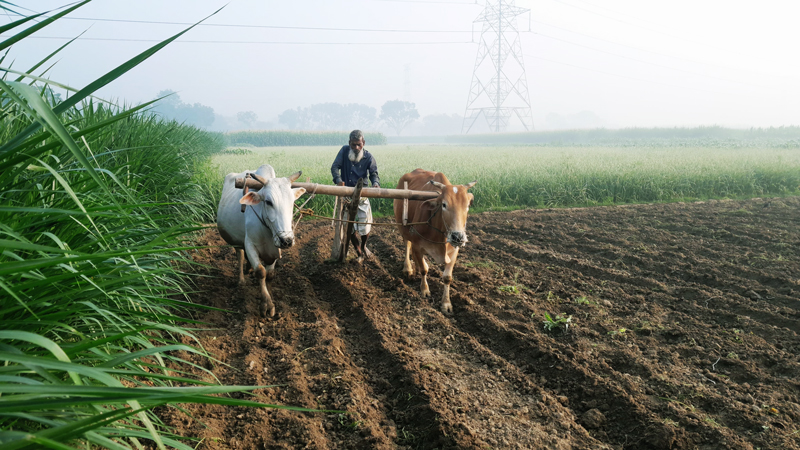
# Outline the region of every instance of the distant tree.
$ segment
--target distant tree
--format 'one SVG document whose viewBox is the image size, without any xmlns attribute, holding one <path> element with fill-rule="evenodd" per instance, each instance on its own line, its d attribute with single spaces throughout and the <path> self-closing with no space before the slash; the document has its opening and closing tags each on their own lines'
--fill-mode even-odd
<svg viewBox="0 0 800 450">
<path fill-rule="evenodd" d="M 175 118 L 177 109 L 180 107 L 181 103 L 180 97 L 174 90 L 161 90 L 155 97 L 161 99 L 155 104 L 154 110 L 169 118 Z"/>
<path fill-rule="evenodd" d="M 377 112 L 375 108 L 362 104 L 356 104 L 354 103 L 345 105 L 347 122 L 342 129 L 348 130 L 351 129 L 363 129 L 372 127 L 377 120 Z"/>
<path fill-rule="evenodd" d="M 278 117 L 278 123 L 285 126 L 289 129 L 300 129 L 304 128 L 306 121 L 303 115 L 302 107 L 295 109 L 290 109 L 283 111 Z"/>
<path fill-rule="evenodd" d="M 382 120 L 399 135 L 405 127 L 420 117 L 414 103 L 397 100 L 392 101 L 388 101 L 382 106 L 379 118 Z"/>
<path fill-rule="evenodd" d="M 280 114 L 278 118 L 279 123 L 290 129 L 321 130 L 348 130 L 356 128 L 368 128 L 376 122 L 376 109 L 366 105 L 360 104 L 342 104 L 330 102 L 311 105 L 306 108 L 289 109 Z"/>
<path fill-rule="evenodd" d="M 190 105 L 184 103 L 178 111 L 177 119 L 182 122 L 205 128 L 206 128 L 212 125 L 215 119 L 215 114 L 213 108 L 197 103 Z"/>
<path fill-rule="evenodd" d="M 422 117 L 422 126 L 421 133 L 424 135 L 449 135 L 460 134 L 464 118 L 457 114 L 453 114 L 449 115 L 445 114 L 434 114 Z"/>
<path fill-rule="evenodd" d="M 252 127 L 254 123 L 258 120 L 257 114 L 252 111 L 244 111 L 242 112 L 238 112 L 236 117 L 238 121 L 244 124 L 249 127 Z"/>
<path fill-rule="evenodd" d="M 304 111 L 308 123 L 307 128 L 315 130 L 336 129 L 341 128 L 340 124 L 344 119 L 344 108 L 342 104 L 329 102 L 330 103 L 324 103 L 312 105 Z"/>
<path fill-rule="evenodd" d="M 215 119 L 215 114 L 213 108 L 197 103 L 191 104 L 183 103 L 177 93 L 171 90 L 162 90 L 157 94 L 157 98 L 162 98 L 156 105 L 154 110 L 163 116 L 184 123 L 206 128 L 212 125 Z"/>
</svg>

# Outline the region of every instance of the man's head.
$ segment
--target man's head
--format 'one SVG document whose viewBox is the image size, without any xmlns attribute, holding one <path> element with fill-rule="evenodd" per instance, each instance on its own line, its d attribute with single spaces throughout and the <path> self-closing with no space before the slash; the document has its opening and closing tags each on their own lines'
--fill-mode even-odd
<svg viewBox="0 0 800 450">
<path fill-rule="evenodd" d="M 353 130 L 350 134 L 349 139 L 349 143 L 350 147 L 355 153 L 359 153 L 363 148 L 365 144 L 365 141 L 363 133 L 361 130 Z"/>
</svg>

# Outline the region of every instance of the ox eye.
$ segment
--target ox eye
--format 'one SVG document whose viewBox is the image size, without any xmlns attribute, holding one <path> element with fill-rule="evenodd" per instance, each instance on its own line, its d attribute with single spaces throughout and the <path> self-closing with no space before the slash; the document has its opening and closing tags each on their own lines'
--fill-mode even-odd
<svg viewBox="0 0 800 450">
<path fill-rule="evenodd" d="M 273 207 L 273 205 L 272 201 L 268 200 L 265 201 L 266 206 L 271 207 Z"/>
<path fill-rule="evenodd" d="M 445 203 L 443 203 L 442 206 L 443 209 L 447 209 L 447 204 Z"/>
</svg>

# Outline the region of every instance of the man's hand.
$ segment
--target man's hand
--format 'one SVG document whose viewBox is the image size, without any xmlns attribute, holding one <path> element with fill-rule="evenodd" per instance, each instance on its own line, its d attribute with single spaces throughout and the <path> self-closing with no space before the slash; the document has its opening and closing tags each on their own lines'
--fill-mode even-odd
<svg viewBox="0 0 800 450">
<path fill-rule="evenodd" d="M 339 184 L 338 182 L 338 186 L 345 186 L 345 183 L 344 182 L 340 182 Z"/>
</svg>

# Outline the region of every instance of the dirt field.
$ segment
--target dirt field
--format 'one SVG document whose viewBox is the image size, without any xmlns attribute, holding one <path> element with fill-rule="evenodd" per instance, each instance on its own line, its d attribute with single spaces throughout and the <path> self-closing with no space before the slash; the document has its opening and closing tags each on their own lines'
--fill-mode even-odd
<svg viewBox="0 0 800 450">
<path fill-rule="evenodd" d="M 225 247 L 197 253 L 198 260 L 214 267 L 200 282 L 196 302 L 231 310 L 199 315 L 218 329 L 201 333 L 203 345 L 224 363 L 212 368 L 223 384 L 281 385 L 259 391 L 266 402 L 342 411 L 349 414 L 288 412 L 283 410 L 190 406 L 194 419 L 167 410 L 162 413 L 182 434 L 202 438 L 201 449 L 301 448 L 318 449 L 378 448 L 645 449 L 800 449 L 800 198 L 471 214 L 467 229 L 470 241 L 460 254 L 452 286 L 453 316 L 439 313 L 441 267 L 431 269 L 432 300 L 419 296 L 419 276 L 407 282 L 402 276 L 402 243 L 394 227 L 374 227 L 370 246 L 378 258 L 363 265 L 328 263 L 332 230 L 326 221 L 302 222 L 297 231 L 298 243 L 282 258 L 272 289 L 277 305 L 276 319 L 258 320 L 255 279 L 243 288 L 236 286 L 234 251 Z M 571 316 L 569 327 L 544 330 L 544 314 Z M 219 246 L 222 242 L 213 230 L 203 243 Z"/>
</svg>

